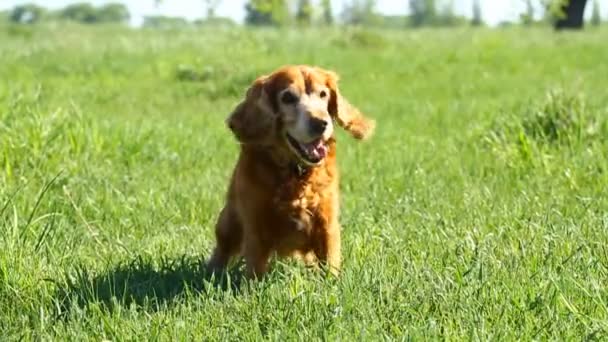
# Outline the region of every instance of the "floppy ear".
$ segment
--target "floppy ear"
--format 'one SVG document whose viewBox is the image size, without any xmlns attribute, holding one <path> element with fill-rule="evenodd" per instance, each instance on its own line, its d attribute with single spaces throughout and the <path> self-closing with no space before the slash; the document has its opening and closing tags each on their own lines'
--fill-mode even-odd
<svg viewBox="0 0 608 342">
<path fill-rule="evenodd" d="M 330 90 L 330 97 L 328 107 L 328 111 L 332 117 L 336 120 L 338 124 L 346 130 L 355 138 L 361 140 L 367 139 L 373 134 L 375 127 L 375 121 L 367 118 L 354 106 L 349 103 L 340 93 L 337 83 L 339 78 L 335 73 L 327 71 L 326 72 L 328 80 L 327 85 Z"/>
<path fill-rule="evenodd" d="M 248 90 L 245 99 L 240 103 L 237 106 L 227 119 L 226 123 L 239 141 L 244 144 L 268 144 L 272 138 L 272 133 L 275 127 L 276 122 L 276 118 L 269 104 L 268 96 L 264 90 L 264 85 L 269 77 L 263 76 L 255 80 Z"/>
</svg>

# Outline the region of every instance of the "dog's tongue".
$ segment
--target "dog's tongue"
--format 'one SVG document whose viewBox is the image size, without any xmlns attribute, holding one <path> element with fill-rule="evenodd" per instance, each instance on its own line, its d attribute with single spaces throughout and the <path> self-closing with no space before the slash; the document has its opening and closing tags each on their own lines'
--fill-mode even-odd
<svg viewBox="0 0 608 342">
<path fill-rule="evenodd" d="M 316 159 L 323 159 L 327 155 L 328 149 L 327 147 L 321 139 L 314 141 L 305 145 L 308 154 L 312 157 Z"/>
</svg>

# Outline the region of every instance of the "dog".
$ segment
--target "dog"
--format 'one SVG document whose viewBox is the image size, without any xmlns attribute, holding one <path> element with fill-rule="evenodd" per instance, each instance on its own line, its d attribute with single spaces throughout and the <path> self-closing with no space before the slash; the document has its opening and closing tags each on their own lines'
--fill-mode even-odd
<svg viewBox="0 0 608 342">
<path fill-rule="evenodd" d="M 293 256 L 304 260 L 307 264 L 316 265 L 323 264 L 335 275 L 339 274 L 341 263 L 341 228 L 338 220 L 339 210 L 339 175 L 336 158 L 335 124 L 339 125 L 357 139 L 362 140 L 371 136 L 375 127 L 375 121 L 366 117 L 339 93 L 337 73 L 316 67 L 303 65 L 283 66 L 269 75 L 257 78 L 246 92 L 245 99 L 237 105 L 225 122 L 240 144 L 240 154 L 232 175 L 224 206 L 219 215 L 215 229 L 216 245 L 207 265 L 212 272 L 223 271 L 232 258 L 240 254 L 245 260 L 246 275 L 255 279 L 267 273 L 269 258 L 275 253 L 282 257 Z"/>
</svg>

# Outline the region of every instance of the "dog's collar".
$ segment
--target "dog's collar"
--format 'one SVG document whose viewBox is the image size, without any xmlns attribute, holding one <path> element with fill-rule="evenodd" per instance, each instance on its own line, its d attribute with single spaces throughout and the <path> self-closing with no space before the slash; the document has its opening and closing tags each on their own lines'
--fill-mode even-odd
<svg viewBox="0 0 608 342">
<path fill-rule="evenodd" d="M 311 167 L 306 165 L 302 165 L 301 163 L 295 162 L 291 162 L 290 164 L 290 168 L 291 172 L 297 176 L 299 178 L 301 178 L 309 174 L 312 168 Z"/>
</svg>

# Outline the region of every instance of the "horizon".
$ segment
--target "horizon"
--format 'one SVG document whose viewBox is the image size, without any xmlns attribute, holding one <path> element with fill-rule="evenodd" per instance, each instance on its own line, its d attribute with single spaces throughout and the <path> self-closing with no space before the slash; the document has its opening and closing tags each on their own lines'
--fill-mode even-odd
<svg viewBox="0 0 608 342">
<path fill-rule="evenodd" d="M 85 1 L 97 6 L 109 3 L 121 3 L 127 6 L 131 15 L 130 24 L 136 27 L 141 26 L 145 16 L 160 15 L 174 17 L 181 17 L 191 21 L 205 17 L 206 8 L 201 0 L 191 0 L 165 1 L 157 7 L 154 0 L 91 0 Z M 500 2 L 489 0 L 480 0 L 483 21 L 489 26 L 496 26 L 503 22 L 518 22 L 520 15 L 525 9 L 524 2 L 519 0 L 504 1 Z M 216 16 L 229 18 L 240 24 L 244 23 L 246 0 L 223 0 L 216 10 Z M 82 0 L 49 0 L 45 1 L 19 0 L 5 0 L 0 6 L 0 10 L 6 10 L 22 4 L 31 3 L 51 9 L 58 9 L 74 3 L 83 2 Z M 409 11 L 407 1 L 377 0 L 376 5 L 377 12 L 384 15 L 407 15 Z M 454 14 L 470 18 L 472 14 L 472 6 L 473 0 L 454 0 Z M 332 2 L 333 11 L 337 16 L 342 10 L 346 0 Z M 602 0 L 600 8 L 603 19 L 608 16 L 608 1 Z M 590 18 L 592 7 L 590 2 L 585 11 L 585 17 Z M 540 7 L 536 6 L 536 18 L 540 12 Z"/>
</svg>

